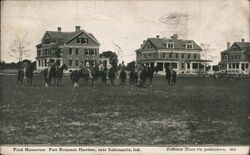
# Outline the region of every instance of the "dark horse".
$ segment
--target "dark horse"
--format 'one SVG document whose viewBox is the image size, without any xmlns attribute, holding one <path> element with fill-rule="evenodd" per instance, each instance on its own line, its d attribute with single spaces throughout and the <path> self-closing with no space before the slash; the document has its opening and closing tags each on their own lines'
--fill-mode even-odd
<svg viewBox="0 0 250 155">
<path fill-rule="evenodd" d="M 110 79 L 112 87 L 113 85 L 114 87 L 115 77 L 116 71 L 114 67 L 112 66 L 108 71 L 108 78 Z"/>
<path fill-rule="evenodd" d="M 23 85 L 23 81 L 26 77 L 27 79 L 27 84 L 28 86 L 32 86 L 33 76 L 34 66 L 30 63 L 28 64 L 24 67 L 21 67 L 18 71 L 17 84 Z"/>
<path fill-rule="evenodd" d="M 60 67 L 59 67 L 56 65 L 51 66 L 50 72 L 48 68 L 45 69 L 43 73 L 45 80 L 45 86 L 47 87 L 51 84 L 51 80 L 53 77 L 54 81 L 54 85 L 57 86 L 61 86 L 62 84 L 63 71 L 66 70 L 67 70 L 67 66 L 68 65 L 64 64 Z"/>
<path fill-rule="evenodd" d="M 134 73 L 133 71 L 132 74 L 132 75 L 136 84 L 137 84 L 137 86 L 141 87 L 145 87 L 145 86 L 147 83 L 148 81 L 150 86 L 152 85 L 152 83 L 154 75 L 154 73 L 158 71 L 156 68 L 152 67 L 150 67 L 144 66 L 144 67 L 140 69 Z"/>
<path fill-rule="evenodd" d="M 75 87 L 79 87 L 79 84 L 80 78 L 84 78 L 84 81 L 88 83 L 88 79 L 91 79 L 91 87 L 94 87 L 96 84 L 97 79 L 99 74 L 99 70 L 97 65 L 96 67 L 94 67 L 86 68 L 86 71 L 80 70 L 75 70 L 71 72 L 70 77 L 72 82 L 74 86 Z"/>
</svg>

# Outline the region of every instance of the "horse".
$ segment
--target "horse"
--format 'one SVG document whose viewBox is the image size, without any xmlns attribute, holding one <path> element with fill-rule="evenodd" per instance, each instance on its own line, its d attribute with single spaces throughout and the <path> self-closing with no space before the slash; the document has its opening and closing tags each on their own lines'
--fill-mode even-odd
<svg viewBox="0 0 250 155">
<path fill-rule="evenodd" d="M 136 86 L 136 85 L 138 81 L 138 76 L 134 69 L 130 72 L 129 76 L 130 80 L 130 85 L 135 86 Z"/>
<path fill-rule="evenodd" d="M 152 86 L 152 83 L 155 71 L 157 73 L 158 72 L 157 68 L 151 67 L 150 67 L 145 71 L 147 71 L 146 75 L 147 73 L 146 77 L 148 82 L 149 81 L 150 86 Z"/>
<path fill-rule="evenodd" d="M 115 78 L 116 71 L 114 67 L 113 66 L 109 69 L 108 73 L 108 77 L 110 80 L 112 86 L 114 86 Z"/>
<path fill-rule="evenodd" d="M 70 77 L 72 82 L 74 86 L 75 87 L 79 87 L 79 84 L 80 78 L 84 78 L 84 81 L 85 79 L 88 84 L 88 79 L 91 79 L 91 87 L 94 87 L 96 83 L 98 76 L 98 74 L 99 70 L 97 65 L 96 67 L 94 67 L 86 68 L 86 73 L 85 70 L 75 70 L 71 72 Z"/>
<path fill-rule="evenodd" d="M 72 82 L 74 87 L 79 87 L 79 81 L 83 74 L 82 74 L 81 70 L 75 70 L 71 72 L 70 77 L 70 78 Z"/>
<path fill-rule="evenodd" d="M 95 67 L 90 67 L 90 73 L 91 83 L 91 87 L 94 87 L 96 84 L 98 78 L 100 74 L 99 70 L 99 66 L 93 66 Z"/>
<path fill-rule="evenodd" d="M 26 77 L 27 79 L 27 84 L 28 86 L 32 86 L 33 74 L 34 68 L 30 62 L 26 67 L 22 67 L 19 69 L 18 70 L 17 85 L 21 84 L 22 86 L 23 84 L 23 82 Z"/>
<path fill-rule="evenodd" d="M 26 70 L 26 75 L 25 73 L 27 80 L 27 84 L 28 86 L 32 86 L 33 79 L 33 75 L 34 67 L 30 64 L 29 64 Z"/>
<path fill-rule="evenodd" d="M 122 69 L 120 72 L 119 77 L 121 81 L 121 85 L 124 86 L 125 86 L 126 82 L 127 74 L 125 69 Z"/>
<path fill-rule="evenodd" d="M 106 86 L 107 82 L 108 74 L 108 70 L 105 66 L 105 68 L 99 72 L 101 72 L 101 80 L 102 84 L 105 84 Z"/>
<path fill-rule="evenodd" d="M 54 85 L 57 86 L 61 86 L 62 84 L 63 71 L 66 70 L 67 70 L 67 66 L 68 65 L 64 64 L 62 66 L 58 68 L 58 66 L 54 65 L 51 66 L 50 71 L 49 68 L 46 68 L 43 72 L 43 73 L 45 80 L 45 86 L 47 87 L 51 84 L 51 80 L 53 77 L 54 81 Z"/>
</svg>

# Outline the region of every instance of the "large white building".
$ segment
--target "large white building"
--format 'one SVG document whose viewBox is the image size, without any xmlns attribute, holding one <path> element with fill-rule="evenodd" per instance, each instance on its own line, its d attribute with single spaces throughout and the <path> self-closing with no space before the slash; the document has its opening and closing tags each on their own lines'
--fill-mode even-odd
<svg viewBox="0 0 250 155">
<path fill-rule="evenodd" d="M 155 66 L 159 69 L 159 73 L 163 73 L 165 72 L 165 68 L 169 66 L 170 65 L 172 65 L 173 69 L 179 74 L 196 74 L 200 72 L 204 72 L 205 70 L 205 65 L 206 60 L 201 60 L 201 52 L 202 50 L 200 46 L 196 44 L 193 40 L 187 40 L 179 39 L 177 34 L 175 34 L 169 38 L 160 38 L 157 34 L 156 38 L 149 38 L 143 42 L 140 48 L 135 51 L 136 53 L 136 62 L 139 63 L 143 64 L 147 64 L 150 66 Z"/>
</svg>

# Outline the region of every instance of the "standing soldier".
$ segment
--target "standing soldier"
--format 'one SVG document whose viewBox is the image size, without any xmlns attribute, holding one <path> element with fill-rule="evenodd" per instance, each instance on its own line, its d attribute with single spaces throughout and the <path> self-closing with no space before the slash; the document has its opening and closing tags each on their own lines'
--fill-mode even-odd
<svg viewBox="0 0 250 155">
<path fill-rule="evenodd" d="M 87 60 L 86 65 L 86 67 L 88 71 L 89 77 L 90 78 L 92 79 L 93 77 L 91 74 L 91 68 L 89 62 Z"/>
</svg>

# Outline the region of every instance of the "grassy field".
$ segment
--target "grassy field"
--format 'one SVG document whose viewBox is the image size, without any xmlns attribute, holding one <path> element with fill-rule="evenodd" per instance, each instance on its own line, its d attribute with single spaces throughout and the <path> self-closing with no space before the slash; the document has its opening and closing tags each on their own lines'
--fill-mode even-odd
<svg viewBox="0 0 250 155">
<path fill-rule="evenodd" d="M 173 87 L 168 87 L 163 77 L 157 77 L 154 81 L 153 86 L 149 88 L 136 88 L 116 86 L 116 87 L 98 85 L 94 88 L 85 86 L 81 83 L 80 88 L 73 88 L 68 76 L 64 78 L 64 85 L 59 88 L 45 88 L 41 76 L 36 75 L 34 81 L 34 87 L 19 87 L 15 85 L 16 80 L 16 76 L 0 76 L 1 126 L 1 144 L 84 144 L 97 145 L 112 144 L 133 145 L 186 144 L 250 144 L 250 81 L 223 81 L 207 80 L 195 78 L 181 78 L 177 79 L 177 85 Z"/>
</svg>

